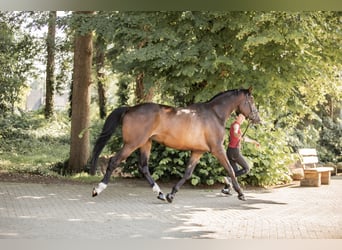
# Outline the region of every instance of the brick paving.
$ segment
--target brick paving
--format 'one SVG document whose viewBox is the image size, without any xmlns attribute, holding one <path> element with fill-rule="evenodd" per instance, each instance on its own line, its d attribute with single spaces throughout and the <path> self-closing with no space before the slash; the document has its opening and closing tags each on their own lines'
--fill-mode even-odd
<svg viewBox="0 0 342 250">
<path fill-rule="evenodd" d="M 106 190 L 95 198 L 91 197 L 92 184 L 44 184 L 0 182 L 0 239 L 129 239 L 133 238 L 156 239 L 195 239 L 199 238 L 208 239 L 342 239 L 342 176 L 333 176 L 330 186 L 322 186 L 318 188 L 309 188 L 299 187 L 297 182 L 290 186 L 266 190 L 262 189 L 249 189 L 244 192 L 248 200 L 244 202 L 237 199 L 237 195 L 227 196 L 220 194 L 219 188 L 208 189 L 194 188 L 187 185 L 179 191 L 172 205 L 158 200 L 144 180 L 111 182 Z M 170 192 L 170 186 L 159 183 L 165 193 Z"/>
</svg>

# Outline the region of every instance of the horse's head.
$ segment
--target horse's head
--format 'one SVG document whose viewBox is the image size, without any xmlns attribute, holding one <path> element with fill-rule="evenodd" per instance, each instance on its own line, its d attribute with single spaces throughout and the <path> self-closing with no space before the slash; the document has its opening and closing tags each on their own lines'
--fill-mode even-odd
<svg viewBox="0 0 342 250">
<path fill-rule="evenodd" d="M 245 99 L 239 103 L 238 108 L 237 108 L 239 112 L 243 114 L 247 119 L 251 120 L 252 123 L 256 124 L 260 124 L 261 122 L 258 111 L 255 106 L 254 101 L 254 99 L 252 95 L 252 89 L 251 86 L 248 90 L 244 91 L 243 92 L 245 96 Z"/>
</svg>

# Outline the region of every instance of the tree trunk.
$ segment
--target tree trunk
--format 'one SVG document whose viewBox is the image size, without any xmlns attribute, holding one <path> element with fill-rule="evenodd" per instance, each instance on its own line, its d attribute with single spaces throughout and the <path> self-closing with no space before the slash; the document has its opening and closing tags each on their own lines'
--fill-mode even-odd
<svg viewBox="0 0 342 250">
<path fill-rule="evenodd" d="M 96 61 L 97 81 L 98 92 L 99 110 L 100 118 L 102 119 L 106 118 L 106 100 L 104 84 L 103 85 L 104 78 L 104 74 L 103 69 L 104 71 L 105 55 L 105 50 L 104 48 L 105 44 L 104 39 L 100 36 L 98 36 L 96 40 Z"/>
<path fill-rule="evenodd" d="M 92 32 L 80 35 L 76 32 L 75 36 L 74 53 L 74 72 L 72 95 L 72 106 L 71 129 L 71 141 L 70 150 L 69 169 L 70 173 L 77 173 L 84 170 L 88 160 L 90 147 L 89 137 L 89 133 L 88 129 L 90 125 L 90 90 L 91 78 L 92 56 L 93 51 L 92 38 Z M 91 14 L 94 12 L 82 12 L 82 14 Z"/>
<path fill-rule="evenodd" d="M 141 103 L 148 102 L 152 101 L 154 92 L 152 86 L 151 88 L 147 90 L 145 89 L 144 80 L 144 73 L 142 72 L 137 75 L 135 81 L 136 79 L 136 87 L 135 91 L 136 103 Z M 147 43 L 147 40 L 142 40 L 138 45 L 138 49 L 144 48 Z"/>
<path fill-rule="evenodd" d="M 141 73 L 137 75 L 136 80 L 136 86 L 135 91 L 136 103 L 140 103 L 144 102 L 144 85 L 143 81 L 144 77 L 144 75 L 145 74 Z"/>
<path fill-rule="evenodd" d="M 51 117 L 53 113 L 53 109 L 54 105 L 53 99 L 55 86 L 55 78 L 54 74 L 55 68 L 55 46 L 56 24 L 56 11 L 50 11 L 49 14 L 48 35 L 47 36 L 47 53 L 46 76 L 46 86 L 45 109 L 45 118 L 47 119 Z"/>
<path fill-rule="evenodd" d="M 144 73 L 140 73 L 136 78 L 136 90 L 135 88 L 136 103 L 138 103 L 151 102 L 153 98 L 154 94 L 154 89 L 155 88 L 151 87 L 147 90 L 146 90 L 144 82 Z"/>
</svg>

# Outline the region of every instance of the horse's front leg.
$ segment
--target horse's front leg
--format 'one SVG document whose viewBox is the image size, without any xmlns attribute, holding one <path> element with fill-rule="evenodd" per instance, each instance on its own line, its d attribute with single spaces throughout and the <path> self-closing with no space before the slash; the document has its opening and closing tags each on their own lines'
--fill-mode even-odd
<svg viewBox="0 0 342 250">
<path fill-rule="evenodd" d="M 203 153 L 193 152 L 192 151 L 191 157 L 189 161 L 184 175 L 180 181 L 173 187 L 171 193 L 167 194 L 166 198 L 169 203 L 173 203 L 172 202 L 174 199 L 175 195 L 179 190 L 182 185 L 190 178 L 199 160 Z"/>
</svg>

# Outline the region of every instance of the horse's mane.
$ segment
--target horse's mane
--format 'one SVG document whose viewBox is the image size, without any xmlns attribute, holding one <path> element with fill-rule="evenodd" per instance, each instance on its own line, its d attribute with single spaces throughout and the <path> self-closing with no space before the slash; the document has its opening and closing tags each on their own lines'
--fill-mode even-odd
<svg viewBox="0 0 342 250">
<path fill-rule="evenodd" d="M 217 94 L 209 100 L 206 102 L 210 102 L 220 96 L 227 94 L 231 94 L 231 95 L 233 94 L 238 95 L 240 91 L 245 92 L 243 93 L 248 94 L 249 92 L 249 90 L 247 89 L 232 89 L 234 90 L 230 90 L 224 91 L 222 92 Z"/>
</svg>

